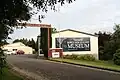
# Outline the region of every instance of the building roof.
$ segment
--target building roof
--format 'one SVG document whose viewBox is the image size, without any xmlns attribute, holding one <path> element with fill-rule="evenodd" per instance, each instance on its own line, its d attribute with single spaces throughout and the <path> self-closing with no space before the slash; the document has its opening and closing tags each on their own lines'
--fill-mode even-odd
<svg viewBox="0 0 120 80">
<path fill-rule="evenodd" d="M 61 32 L 70 31 L 80 33 L 92 36 L 98 37 L 98 35 L 96 35 L 88 33 L 75 30 L 71 29 L 64 29 L 66 30 L 62 30 L 55 33 L 57 33 Z M 54 32 L 53 34 L 55 34 Z"/>
</svg>

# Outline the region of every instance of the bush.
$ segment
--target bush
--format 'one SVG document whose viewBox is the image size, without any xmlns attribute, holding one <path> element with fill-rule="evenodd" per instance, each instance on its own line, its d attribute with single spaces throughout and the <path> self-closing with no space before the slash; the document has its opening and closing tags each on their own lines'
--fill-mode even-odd
<svg viewBox="0 0 120 80">
<path fill-rule="evenodd" d="M 84 60 L 91 61 L 95 61 L 95 57 L 94 56 L 89 54 L 86 54 L 79 57 L 81 58 L 79 59 Z"/>
<path fill-rule="evenodd" d="M 95 61 L 95 57 L 92 55 L 91 54 L 79 55 L 71 54 L 73 55 L 66 55 L 62 58 L 69 59 L 78 60 L 82 60 L 93 61 Z"/>
<path fill-rule="evenodd" d="M 5 66 L 6 68 L 6 55 L 4 53 L 4 49 L 3 51 L 0 47 L 0 72 L 2 75 L 3 70 L 2 70 Z"/>
<path fill-rule="evenodd" d="M 73 59 L 72 56 L 73 55 L 66 55 L 62 58 L 67 59 Z"/>
<path fill-rule="evenodd" d="M 78 55 L 72 54 L 71 57 L 72 59 L 76 60 Z"/>
<path fill-rule="evenodd" d="M 120 49 L 118 49 L 114 55 L 113 58 L 114 64 L 119 65 L 120 65 Z"/>
</svg>

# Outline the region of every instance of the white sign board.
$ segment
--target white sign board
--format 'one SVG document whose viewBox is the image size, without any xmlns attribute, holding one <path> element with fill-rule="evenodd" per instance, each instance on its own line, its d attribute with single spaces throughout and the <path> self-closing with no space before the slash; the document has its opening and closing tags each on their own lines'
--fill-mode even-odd
<svg viewBox="0 0 120 80">
<path fill-rule="evenodd" d="M 59 52 L 52 52 L 52 58 L 59 58 L 60 57 Z"/>
</svg>

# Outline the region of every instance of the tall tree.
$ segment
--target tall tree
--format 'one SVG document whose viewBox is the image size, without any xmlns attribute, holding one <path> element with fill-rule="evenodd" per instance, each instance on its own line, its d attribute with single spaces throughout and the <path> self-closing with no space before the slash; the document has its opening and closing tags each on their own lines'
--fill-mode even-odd
<svg viewBox="0 0 120 80">
<path fill-rule="evenodd" d="M 60 3 L 61 5 L 65 4 L 65 1 L 69 3 L 70 3 L 74 0 L 2 0 L 0 3 L 0 43 L 4 43 L 2 42 L 9 38 L 8 35 L 12 33 L 13 33 L 14 27 L 15 29 L 17 25 L 18 27 L 18 23 L 25 21 L 28 21 L 34 13 L 35 14 L 37 13 L 35 12 L 30 11 L 34 8 L 37 8 L 38 13 L 40 9 L 41 10 L 46 12 L 48 11 L 48 7 L 49 7 L 53 10 L 55 10 L 55 8 L 56 4 Z M 5 53 L 3 53 L 2 49 L 0 48 L 0 60 L 1 60 L 2 57 L 1 56 Z M 43 19 L 43 16 L 39 16 L 39 20 L 40 22 L 42 17 Z M 0 45 L 0 47 L 1 47 L 3 45 Z M 2 63 L 0 62 L 0 66 Z"/>
<path fill-rule="evenodd" d="M 33 38 L 32 37 L 31 43 L 32 41 L 32 48 L 35 49 L 35 44 L 36 44 Z"/>
<path fill-rule="evenodd" d="M 21 41 L 18 39 L 16 39 L 12 42 L 15 43 Z"/>
<path fill-rule="evenodd" d="M 100 46 L 104 46 L 104 44 L 105 42 L 110 40 L 111 36 L 111 33 L 108 33 L 99 31 L 98 33 L 95 33 L 95 35 L 98 35 L 98 45 Z"/>
<path fill-rule="evenodd" d="M 66 3 L 64 2 L 70 3 L 74 0 L 4 0 L 0 2 L 0 40 L 7 39 L 9 34 L 13 32 L 14 27 L 16 27 L 20 21 L 21 22 L 26 21 L 30 19 L 32 15 L 36 14 L 40 10 L 47 12 L 48 11 L 48 7 L 49 7 L 53 10 L 55 10 L 55 8 L 56 4 L 60 3 L 62 5 Z M 33 8 L 37 8 L 37 11 L 33 11 L 32 12 Z M 39 19 L 43 18 L 43 16 L 39 16 Z"/>
<path fill-rule="evenodd" d="M 99 59 L 101 60 L 106 59 L 106 56 L 104 55 L 106 55 L 104 51 L 105 51 L 104 48 L 105 47 L 107 42 L 110 40 L 111 36 L 111 34 L 109 33 L 99 31 L 98 33 L 95 33 L 95 35 L 98 35 L 98 40 L 99 54 Z"/>
<path fill-rule="evenodd" d="M 113 34 L 112 33 L 111 37 L 109 41 L 105 43 L 104 50 L 104 58 L 107 60 L 111 60 L 113 57 L 114 53 L 116 53 L 116 50 L 120 49 L 120 25 L 118 24 L 116 25 L 115 23 L 114 30 L 115 30 Z"/>
<path fill-rule="evenodd" d="M 13 41 L 13 43 L 20 42 L 21 42 L 27 46 L 32 47 L 34 49 L 36 49 L 35 45 L 36 47 L 37 45 L 35 44 L 37 44 L 32 37 L 32 39 L 28 39 L 22 38 L 24 39 L 17 39 Z"/>
</svg>

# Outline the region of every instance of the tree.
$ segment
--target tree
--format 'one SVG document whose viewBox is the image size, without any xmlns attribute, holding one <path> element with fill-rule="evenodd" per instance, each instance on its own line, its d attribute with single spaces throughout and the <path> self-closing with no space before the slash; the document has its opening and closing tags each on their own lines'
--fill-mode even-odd
<svg viewBox="0 0 120 80">
<path fill-rule="evenodd" d="M 36 44 L 33 38 L 32 37 L 31 43 L 32 41 L 32 48 L 35 49 L 35 44 Z"/>
<path fill-rule="evenodd" d="M 55 8 L 56 4 L 60 3 L 62 5 L 66 3 L 64 2 L 71 3 L 74 1 L 72 0 L 8 0 L 10 1 L 6 0 L 4 0 L 0 2 L 0 43 L 4 42 L 2 41 L 7 39 L 9 38 L 8 35 L 12 33 L 13 33 L 14 29 L 14 28 L 18 28 L 15 26 L 18 26 L 19 23 L 24 21 L 28 21 L 31 17 L 32 15 L 37 14 L 38 11 L 39 13 L 39 9 L 40 10 L 47 12 L 48 11 L 48 7 L 50 7 L 52 11 L 53 9 L 55 12 Z M 41 17 L 42 18 L 44 17 L 40 15 L 39 17 L 39 21 L 41 21 Z M 33 11 L 32 12 L 33 8 L 37 8 L 37 11 Z M 23 25 L 24 27 L 24 24 Z"/>
<path fill-rule="evenodd" d="M 38 37 L 35 45 L 35 51 L 38 51 Z"/>
<path fill-rule="evenodd" d="M 120 24 L 115 24 L 114 29 L 115 33 L 114 31 L 114 34 L 112 34 L 112 39 L 114 39 L 115 40 L 120 38 Z"/>
<path fill-rule="evenodd" d="M 19 41 L 19 39 L 15 39 L 12 43 L 20 42 Z"/>
<path fill-rule="evenodd" d="M 104 50 L 104 59 L 107 60 L 112 60 L 113 58 L 113 56 L 116 52 L 116 50 L 120 49 L 120 26 L 118 23 L 117 25 L 115 24 L 114 30 L 115 30 L 113 34 L 111 36 L 110 40 L 105 43 Z"/>
<path fill-rule="evenodd" d="M 33 37 L 32 39 L 28 39 L 22 38 L 24 39 L 17 39 L 13 41 L 13 43 L 20 42 L 21 42 L 27 46 L 31 47 L 36 50 L 37 47 L 36 47 L 38 43 L 34 41 Z"/>
<path fill-rule="evenodd" d="M 56 28 L 52 28 L 51 32 L 52 31 L 51 33 L 55 33 L 58 32 Z"/>
<path fill-rule="evenodd" d="M 8 0 L 10 1 L 6 0 L 4 0 L 0 2 L 0 14 L 1 12 L 0 17 L 0 36 L 1 40 L 7 39 L 9 34 L 13 32 L 14 27 L 18 26 L 18 23 L 21 22 L 26 21 L 30 19 L 32 15 L 36 14 L 40 10 L 47 12 L 48 11 L 48 7 L 49 7 L 53 10 L 55 11 L 55 8 L 56 4 L 60 3 L 62 5 L 66 3 L 64 2 L 72 3 L 73 0 Z M 32 12 L 33 8 L 37 8 L 37 11 L 33 11 Z M 39 22 L 42 17 L 43 19 L 43 16 L 39 16 Z"/>
<path fill-rule="evenodd" d="M 99 59 L 102 60 L 106 59 L 106 55 L 104 51 L 104 47 L 109 44 L 106 44 L 106 42 L 108 42 L 110 40 L 111 36 L 111 34 L 109 33 L 99 31 L 98 33 L 95 33 L 95 35 L 98 35 L 98 40 L 99 54 Z"/>
<path fill-rule="evenodd" d="M 31 17 L 33 15 L 37 13 L 32 11 L 33 8 L 37 8 L 37 12 L 39 12 L 39 10 L 45 11 L 46 12 L 48 11 L 48 7 L 49 7 L 53 10 L 55 10 L 55 8 L 56 4 L 60 3 L 61 5 L 65 4 L 65 1 L 69 3 L 70 3 L 74 0 L 2 0 L 0 3 L 0 43 L 3 43 L 6 39 L 10 38 L 7 36 L 12 33 L 13 33 L 14 29 L 14 28 L 18 28 L 15 26 L 18 26 L 19 23 L 24 21 L 28 21 Z M 4 54 L 2 50 L 3 49 L 0 48 L 0 53 L 1 51 L 0 60 L 1 58 L 2 53 L 3 54 Z M 39 16 L 39 20 L 40 22 L 42 17 L 43 19 L 43 16 Z M 0 45 L 0 46 L 1 47 L 3 45 Z M 24 27 L 24 24 L 23 25 Z"/>
<path fill-rule="evenodd" d="M 109 33 L 103 32 L 103 34 L 100 30 L 97 34 L 96 32 L 95 35 L 98 35 L 98 45 L 100 46 L 104 46 L 104 44 L 105 42 L 110 40 L 111 36 L 111 34 Z"/>
<path fill-rule="evenodd" d="M 117 50 L 116 51 L 116 52 L 113 56 L 113 60 L 114 64 L 119 65 L 120 65 L 120 49 L 119 49 Z"/>
</svg>

